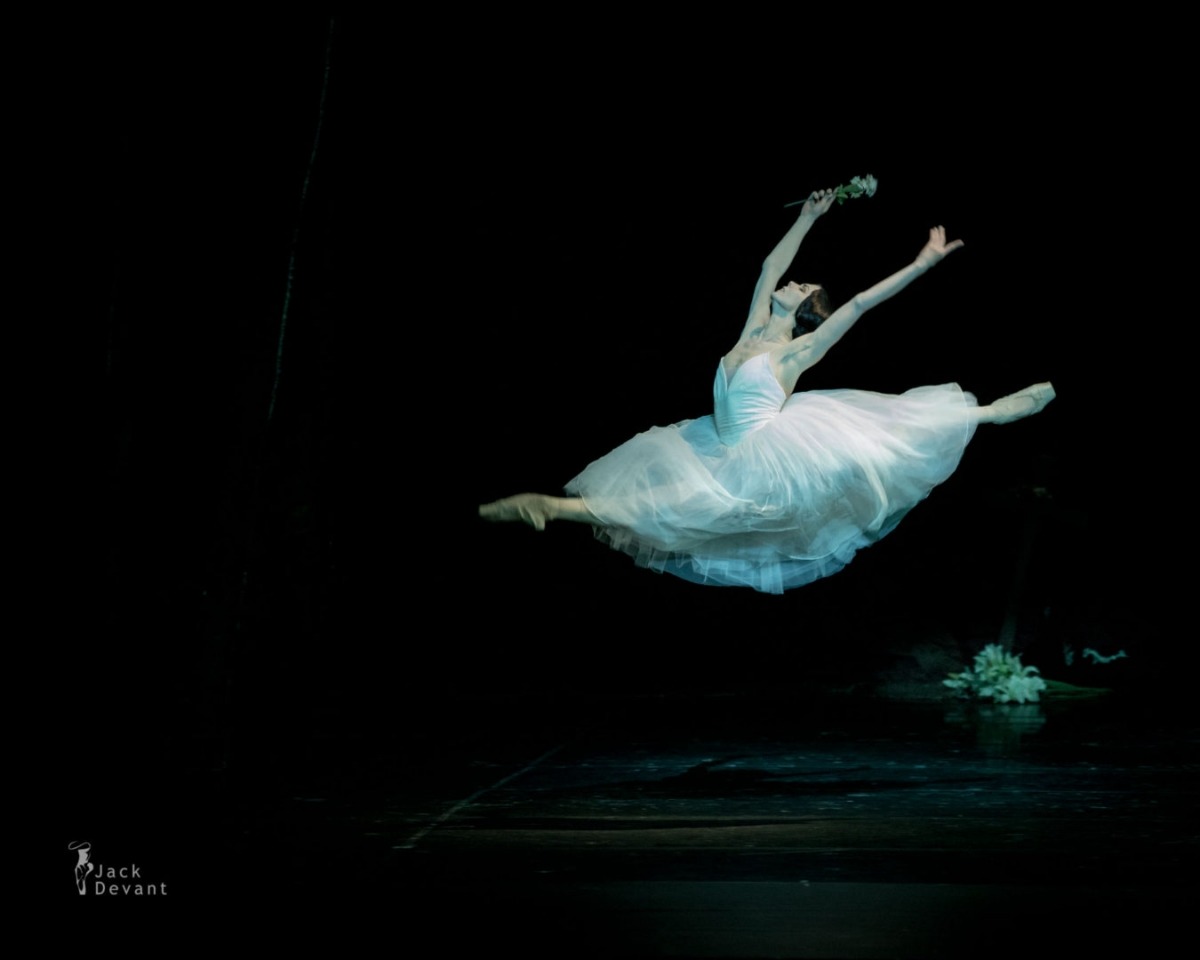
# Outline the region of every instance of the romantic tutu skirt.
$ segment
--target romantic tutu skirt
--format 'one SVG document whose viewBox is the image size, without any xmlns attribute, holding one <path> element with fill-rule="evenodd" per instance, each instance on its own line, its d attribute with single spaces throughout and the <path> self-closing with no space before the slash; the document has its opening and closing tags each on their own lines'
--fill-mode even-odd
<svg viewBox="0 0 1200 960">
<path fill-rule="evenodd" d="M 588 466 L 565 487 L 570 495 L 581 497 L 598 522 L 597 536 L 645 567 L 701 583 L 742 586 L 777 594 L 840 571 L 860 549 L 888 534 L 911 508 L 954 472 L 974 431 L 974 397 L 953 384 L 918 388 L 897 396 L 854 390 L 798 392 L 731 446 L 721 441 L 714 416 L 648 429 Z"/>
</svg>

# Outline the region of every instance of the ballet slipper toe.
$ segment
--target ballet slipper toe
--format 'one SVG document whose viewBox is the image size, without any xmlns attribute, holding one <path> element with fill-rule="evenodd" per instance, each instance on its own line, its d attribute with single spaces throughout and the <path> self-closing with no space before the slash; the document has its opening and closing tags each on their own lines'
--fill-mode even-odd
<svg viewBox="0 0 1200 960">
<path fill-rule="evenodd" d="M 536 494 L 521 494 L 479 506 L 479 517 L 494 522 L 524 522 L 540 532 L 544 530 L 547 517 L 543 496 Z"/>
<path fill-rule="evenodd" d="M 1051 382 L 1045 382 L 1032 385 L 994 402 L 992 406 L 999 414 L 995 422 L 1000 424 L 1012 422 L 1041 412 L 1057 395 Z"/>
<path fill-rule="evenodd" d="M 1034 413 L 1039 412 L 1047 406 L 1056 396 L 1056 392 L 1051 382 L 1044 382 L 1033 385 L 1018 392 L 1018 396 L 1023 395 L 1030 397 L 1034 403 Z"/>
</svg>

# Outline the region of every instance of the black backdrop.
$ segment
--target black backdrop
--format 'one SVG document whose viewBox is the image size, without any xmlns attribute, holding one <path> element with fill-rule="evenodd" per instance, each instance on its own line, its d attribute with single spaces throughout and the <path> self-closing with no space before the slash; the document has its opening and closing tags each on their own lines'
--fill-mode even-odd
<svg viewBox="0 0 1200 960">
<path fill-rule="evenodd" d="M 895 639 L 947 632 L 967 647 L 993 639 L 1007 603 L 1024 529 L 1037 532 L 1020 624 L 1024 643 L 1124 646 L 1141 657 L 1147 684 L 1171 684 L 1181 652 L 1170 614 L 1183 573 L 1174 561 L 1187 384 L 1172 373 L 1186 281 L 1174 235 L 1186 221 L 1180 126 L 1167 59 L 1136 84 L 1054 36 L 1028 41 L 1002 23 L 998 54 L 961 24 L 952 50 L 914 39 L 869 49 L 855 33 L 822 38 L 750 25 L 688 24 L 685 37 L 609 20 L 547 36 L 544 25 L 499 19 L 435 31 L 425 25 L 299 18 L 260 23 L 159 22 L 152 43 L 129 22 L 78 30 L 83 132 L 73 150 L 76 233 L 63 266 L 77 277 L 102 389 L 79 402 L 98 442 L 84 484 L 103 493 L 68 532 L 83 559 L 53 592 L 63 632 L 38 674 L 49 679 L 36 747 L 57 832 L 154 837 L 208 808 L 202 784 L 233 776 L 244 798 L 281 790 L 317 745 L 431 729 L 448 699 L 479 692 L 661 691 L 787 680 L 814 663 L 868 666 Z M 638 570 L 575 526 L 534 532 L 478 523 L 476 504 L 524 489 L 554 490 L 633 432 L 707 412 L 714 365 L 737 335 L 762 257 L 791 222 L 783 203 L 867 171 L 880 178 L 879 196 L 834 209 L 808 236 L 796 274 L 847 297 L 907 262 L 936 222 L 968 245 L 934 273 L 863 321 L 805 384 L 886 390 L 955 379 L 984 400 L 1050 378 L 1060 396 L 1043 418 L 980 432 L 958 473 L 890 537 L 835 578 L 780 598 L 696 586 Z"/>
</svg>

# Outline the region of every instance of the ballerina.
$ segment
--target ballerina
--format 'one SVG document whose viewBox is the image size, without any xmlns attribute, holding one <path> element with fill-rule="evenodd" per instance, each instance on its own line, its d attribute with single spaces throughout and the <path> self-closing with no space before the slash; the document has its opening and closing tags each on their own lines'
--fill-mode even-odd
<svg viewBox="0 0 1200 960">
<path fill-rule="evenodd" d="M 954 472 L 978 423 L 1006 424 L 1040 412 L 1055 396 L 1051 383 L 1038 383 L 982 407 L 956 384 L 917 388 L 897 396 L 857 390 L 794 391 L 798 380 L 869 310 L 896 294 L 964 245 L 936 225 L 914 262 L 832 311 L 825 289 L 813 283 L 781 282 L 808 231 L 846 188 L 816 191 L 804 203 L 798 218 L 764 262 L 742 335 L 717 366 L 712 415 L 642 432 L 592 464 L 566 485 L 566 497 L 527 492 L 478 507 L 480 516 L 491 521 L 521 521 L 541 531 L 552 519 L 590 523 L 598 536 L 645 567 L 706 584 L 746 586 L 776 594 L 837 572 L 862 548 L 888 534 L 912 507 Z"/>
</svg>

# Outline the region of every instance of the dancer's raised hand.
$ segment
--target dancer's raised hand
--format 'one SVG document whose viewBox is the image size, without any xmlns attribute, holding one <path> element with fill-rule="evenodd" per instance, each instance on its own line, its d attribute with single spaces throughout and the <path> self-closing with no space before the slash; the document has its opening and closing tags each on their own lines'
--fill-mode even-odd
<svg viewBox="0 0 1200 960">
<path fill-rule="evenodd" d="M 945 228 L 939 225 L 931 228 L 928 241 L 915 260 L 916 265 L 924 269 L 934 266 L 952 252 L 962 247 L 965 243 L 961 239 L 947 242 Z"/>
<path fill-rule="evenodd" d="M 837 197 L 834 189 L 826 189 L 813 192 L 806 200 L 801 210 L 801 215 L 807 215 L 815 219 L 828 211 Z"/>
</svg>

